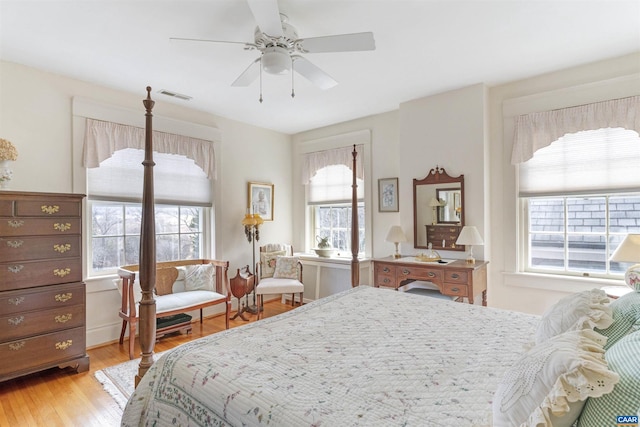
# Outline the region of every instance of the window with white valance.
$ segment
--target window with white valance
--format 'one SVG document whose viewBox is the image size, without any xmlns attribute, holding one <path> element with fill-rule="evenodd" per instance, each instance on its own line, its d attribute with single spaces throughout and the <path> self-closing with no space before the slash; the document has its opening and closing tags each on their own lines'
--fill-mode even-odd
<svg viewBox="0 0 640 427">
<path fill-rule="evenodd" d="M 306 153 L 303 156 L 302 183 L 306 185 L 316 173 L 319 170 L 325 167 L 335 165 L 343 165 L 350 169 L 353 167 L 353 157 L 352 153 L 354 149 L 357 153 L 356 170 L 356 177 L 362 180 L 364 179 L 363 153 L 364 149 L 364 145 L 355 145 L 355 147 L 344 147 Z"/>
<path fill-rule="evenodd" d="M 101 162 L 112 156 L 116 151 L 128 148 L 144 150 L 145 136 L 145 130 L 138 127 L 105 121 L 95 120 L 88 118 L 86 122 L 83 161 L 83 165 L 88 168 L 97 168 Z M 216 179 L 216 168 L 214 147 L 212 141 L 203 140 L 186 136 L 157 131 L 153 131 L 153 148 L 155 152 L 181 155 L 193 160 L 206 174 L 209 179 Z"/>
<path fill-rule="evenodd" d="M 626 267 L 609 259 L 626 234 L 640 232 L 640 217 L 636 214 L 640 199 L 640 183 L 638 172 L 640 161 L 640 95 L 624 98 L 543 112 L 522 115 L 516 118 L 512 163 L 517 165 L 520 204 L 519 221 L 523 226 L 522 252 L 524 258 L 521 264 L 525 271 L 572 276 L 620 279 Z"/>
<path fill-rule="evenodd" d="M 143 161 L 145 157 L 145 130 L 139 127 L 112 122 L 86 118 L 83 149 L 83 164 L 87 169 L 87 191 L 91 220 L 89 248 L 90 257 L 89 276 L 111 274 L 119 265 L 138 263 L 140 230 L 141 203 L 144 175 Z M 216 176 L 214 145 L 212 141 L 167 132 L 153 131 L 153 170 L 156 234 L 156 256 L 158 261 L 198 258 L 206 255 L 205 243 L 209 238 L 212 229 L 208 220 L 213 202 L 213 180 Z"/>
<path fill-rule="evenodd" d="M 640 95 L 624 98 L 611 100 L 555 110 L 527 114 L 516 117 L 514 140 L 512 155 L 512 164 L 519 164 L 531 159 L 536 151 L 547 146 L 565 135 L 582 131 L 606 128 L 625 128 L 640 133 Z"/>
</svg>

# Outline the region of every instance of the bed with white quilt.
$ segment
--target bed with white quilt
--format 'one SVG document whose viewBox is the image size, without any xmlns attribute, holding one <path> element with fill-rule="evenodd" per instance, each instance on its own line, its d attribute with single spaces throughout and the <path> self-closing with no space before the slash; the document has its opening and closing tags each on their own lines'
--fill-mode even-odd
<svg viewBox="0 0 640 427">
<path fill-rule="evenodd" d="M 552 409 L 559 414 L 570 412 L 558 408 L 571 402 L 572 420 L 571 425 L 582 409 L 586 399 L 611 393 L 620 376 L 608 368 L 603 356 L 606 338 L 592 328 L 612 324 L 612 312 L 607 299 L 597 290 L 577 294 L 543 317 L 462 303 L 365 286 L 360 286 L 279 315 L 187 343 L 163 355 L 147 372 L 129 401 L 122 420 L 122 426 L 227 426 L 462 426 L 519 425 L 511 417 L 526 416 L 527 425 L 552 425 Z M 629 334 L 628 322 L 615 332 L 637 345 L 640 341 L 638 333 Z M 538 399 L 536 382 L 541 380 L 553 385 L 542 391 L 549 396 Z M 640 307 L 640 294 L 636 294 L 619 306 Z M 590 313 L 584 314 L 576 305 L 587 306 Z M 613 412 L 617 403 L 603 402 Z M 557 369 L 544 364 L 553 359 Z M 527 408 L 529 398 L 534 399 L 533 408 Z M 584 422 L 584 426 L 610 425 Z M 570 329 L 563 333 L 557 328 Z"/>
</svg>

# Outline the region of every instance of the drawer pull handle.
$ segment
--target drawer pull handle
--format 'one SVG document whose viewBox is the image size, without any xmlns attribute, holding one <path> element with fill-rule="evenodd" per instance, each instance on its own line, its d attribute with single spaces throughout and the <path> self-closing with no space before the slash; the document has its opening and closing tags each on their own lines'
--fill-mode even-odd
<svg viewBox="0 0 640 427">
<path fill-rule="evenodd" d="M 388 267 L 384 267 L 383 270 L 383 272 L 387 272 L 386 273 L 390 272 L 390 269 Z"/>
<path fill-rule="evenodd" d="M 16 326 L 23 322 L 24 320 L 24 316 L 18 316 L 20 317 L 13 318 L 9 318 L 8 321 L 9 325 Z"/>
<path fill-rule="evenodd" d="M 386 278 L 382 281 L 384 281 L 384 283 L 389 283 L 390 281 L 390 279 Z"/>
<path fill-rule="evenodd" d="M 69 268 L 65 268 L 63 269 L 55 269 L 53 270 L 53 274 L 58 277 L 63 278 L 71 273 L 71 269 Z"/>
<path fill-rule="evenodd" d="M 454 273 L 450 275 L 452 276 L 451 277 L 455 279 L 459 278 L 460 276 L 458 274 Z"/>
<path fill-rule="evenodd" d="M 49 206 L 45 205 L 42 205 L 41 208 L 42 212 L 47 214 L 51 215 L 60 211 L 58 210 L 60 209 L 58 205 Z"/>
<path fill-rule="evenodd" d="M 26 343 L 25 341 L 20 341 L 22 342 L 12 343 L 8 345 L 8 346 L 10 350 L 17 351 L 25 347 Z"/>
<path fill-rule="evenodd" d="M 407 275 L 411 274 L 410 273 L 410 270 L 406 269 L 403 269 L 402 274 Z"/>
<path fill-rule="evenodd" d="M 7 242 L 7 246 L 11 248 L 18 248 L 23 245 L 24 241 L 23 240 L 19 240 L 11 241 L 8 240 Z"/>
<path fill-rule="evenodd" d="M 71 227 L 71 224 L 69 223 L 62 224 L 60 223 L 55 223 L 53 227 L 54 229 L 54 230 L 62 232 L 68 231 Z"/>
<path fill-rule="evenodd" d="M 72 346 L 73 342 L 70 338 L 69 340 L 58 342 L 55 344 L 55 348 L 58 350 L 65 350 L 71 346 Z"/>
<path fill-rule="evenodd" d="M 430 277 L 435 277 L 436 275 L 436 274 L 432 272 L 428 272 L 427 276 L 428 275 Z"/>
<path fill-rule="evenodd" d="M 451 287 L 452 292 L 459 292 L 460 289 L 456 287 L 452 288 Z"/>
<path fill-rule="evenodd" d="M 55 252 L 64 253 L 67 251 L 71 250 L 71 245 L 69 244 L 56 244 L 53 247 Z"/>
<path fill-rule="evenodd" d="M 58 302 L 65 302 L 71 299 L 72 299 L 72 294 L 70 291 L 69 293 L 61 294 L 56 294 L 54 297 L 55 301 Z"/>
<path fill-rule="evenodd" d="M 15 265 L 11 266 L 8 266 L 7 268 L 9 272 L 16 274 L 20 272 L 24 267 L 23 265 Z"/>
<path fill-rule="evenodd" d="M 24 225 L 24 221 L 20 220 L 8 220 L 8 226 L 14 228 L 18 228 Z"/>
<path fill-rule="evenodd" d="M 55 319 L 56 323 L 65 323 L 71 320 L 72 320 L 72 315 L 71 313 L 67 313 L 69 314 L 55 316 Z"/>
<path fill-rule="evenodd" d="M 11 298 L 8 300 L 9 304 L 17 306 L 21 304 L 25 301 L 25 297 L 18 297 L 14 298 Z"/>
</svg>

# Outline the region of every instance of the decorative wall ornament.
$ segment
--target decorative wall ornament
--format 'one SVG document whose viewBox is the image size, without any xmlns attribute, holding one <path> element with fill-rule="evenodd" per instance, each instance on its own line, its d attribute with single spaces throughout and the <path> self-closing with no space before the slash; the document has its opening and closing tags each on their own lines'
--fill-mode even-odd
<svg viewBox="0 0 640 427">
<path fill-rule="evenodd" d="M 10 182 L 13 176 L 13 172 L 10 166 L 10 162 L 17 160 L 18 156 L 17 151 L 15 147 L 10 141 L 0 138 L 0 188 L 4 189 L 8 188 Z"/>
</svg>

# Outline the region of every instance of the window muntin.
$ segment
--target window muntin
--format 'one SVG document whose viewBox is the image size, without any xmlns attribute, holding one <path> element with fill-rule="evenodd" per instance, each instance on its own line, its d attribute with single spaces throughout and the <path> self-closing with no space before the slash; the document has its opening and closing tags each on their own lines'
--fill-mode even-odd
<svg viewBox="0 0 640 427">
<path fill-rule="evenodd" d="M 91 231 L 91 275 L 113 274 L 119 266 L 139 263 L 139 252 L 142 208 L 140 204 L 111 201 L 90 201 L 90 207 L 92 224 Z M 156 244 L 156 258 L 158 262 L 182 259 L 193 259 L 200 258 L 203 252 L 204 218 L 206 208 L 194 206 L 164 205 L 156 205 L 155 210 Z"/>
<path fill-rule="evenodd" d="M 526 198 L 524 206 L 526 214 L 527 232 L 526 271 L 620 279 L 624 274 L 627 266 L 616 262 L 610 262 L 609 258 L 627 234 L 640 232 L 640 193 L 616 193 L 607 195 L 543 197 Z"/>
</svg>

